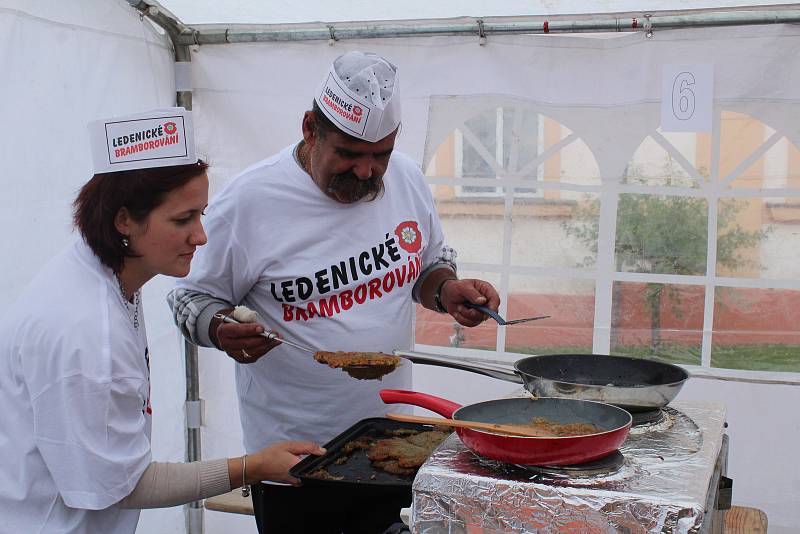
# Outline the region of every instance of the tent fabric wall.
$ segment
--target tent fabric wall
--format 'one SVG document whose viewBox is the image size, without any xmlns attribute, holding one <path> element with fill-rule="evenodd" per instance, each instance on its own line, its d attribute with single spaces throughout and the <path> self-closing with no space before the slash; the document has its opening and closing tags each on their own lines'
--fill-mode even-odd
<svg viewBox="0 0 800 534">
<path fill-rule="evenodd" d="M 309 108 L 320 77 L 332 59 L 349 50 L 367 50 L 385 55 L 399 66 L 403 103 L 403 124 L 397 147 L 425 165 L 442 137 L 462 119 L 433 104 L 466 97 L 496 99 L 521 99 L 560 118 L 586 139 L 602 171 L 602 183 L 595 188 L 600 193 L 614 191 L 629 159 L 647 134 L 658 127 L 662 64 L 688 62 L 713 63 L 717 104 L 759 117 L 798 145 L 800 134 L 794 117 L 800 103 L 800 65 L 793 59 L 800 44 L 800 32 L 792 26 L 659 31 L 651 41 L 641 33 L 601 38 L 565 36 L 493 36 L 486 46 L 479 46 L 477 38 L 461 37 L 414 38 L 339 42 L 332 46 L 315 42 L 225 45 L 193 48 L 194 99 L 201 151 L 207 151 L 212 161 L 212 188 L 216 189 L 241 169 L 299 140 L 301 114 Z M 732 437 L 731 470 L 736 481 L 735 501 L 765 508 L 774 527 L 800 525 L 800 517 L 791 504 L 800 473 L 787 471 L 783 462 L 791 462 L 791 446 L 775 445 L 757 465 L 752 458 L 760 451 L 750 430 L 755 405 L 774 405 L 776 414 L 800 400 L 800 388 L 696 380 L 684 397 L 728 403 Z M 213 456 L 230 449 L 240 433 L 232 416 L 236 402 L 233 390 L 220 384 L 233 384 L 231 363 L 204 349 L 201 353 L 201 384 L 207 404 L 204 452 Z M 463 402 L 472 402 L 510 391 L 508 385 L 419 366 L 413 371 L 421 390 L 442 394 Z M 775 443 L 795 443 L 800 437 L 800 427 L 791 419 L 783 424 L 762 426 L 760 438 Z"/>
<path fill-rule="evenodd" d="M 3 75 L 0 111 L 2 118 L 2 161 L 12 163 L 3 175 L 2 215 L 6 228 L 29 229 L 4 238 L 6 250 L 15 250 L 18 254 L 13 264 L 4 265 L 5 275 L 0 283 L 2 298 L 12 300 L 21 289 L 20 285 L 46 258 L 63 245 L 64 238 L 70 231 L 70 202 L 77 190 L 91 175 L 86 124 L 90 119 L 121 113 L 144 106 L 163 106 L 174 102 L 170 53 L 166 41 L 156 34 L 148 23 L 142 23 L 123 2 L 97 2 L 83 2 L 87 17 L 82 21 L 81 10 L 72 9 L 61 3 L 43 2 L 24 3 L 26 9 L 4 7 L 8 2 L 0 3 L 0 21 L 3 38 L 0 59 Z"/>
<path fill-rule="evenodd" d="M 33 1 L 0 1 L 0 160 L 5 166 L 0 178 L 0 224 L 4 229 L 2 239 L 2 275 L 0 279 L 0 314 L 13 313 L 12 303 L 42 264 L 76 238 L 71 226 L 71 204 L 81 186 L 92 176 L 86 124 L 91 120 L 175 105 L 174 64 L 170 41 L 122 0 L 84 0 L 77 2 Z M 173 281 L 159 278 L 146 285 L 143 297 L 151 351 L 154 458 L 163 461 L 184 460 L 183 399 L 185 395 L 180 345 L 164 297 Z M 185 532 L 182 508 L 146 511 L 141 516 L 139 531 L 151 533 Z"/>
</svg>

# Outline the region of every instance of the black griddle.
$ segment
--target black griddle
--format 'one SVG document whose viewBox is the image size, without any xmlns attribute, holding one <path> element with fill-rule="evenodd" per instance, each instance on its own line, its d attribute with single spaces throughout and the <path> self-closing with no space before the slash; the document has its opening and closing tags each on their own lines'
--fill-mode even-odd
<svg viewBox="0 0 800 534">
<path fill-rule="evenodd" d="M 345 456 L 343 448 L 347 443 L 361 437 L 366 437 L 376 440 L 394 437 L 390 432 L 398 430 L 430 431 L 443 428 L 430 425 L 396 421 L 384 418 L 370 418 L 359 421 L 324 445 L 326 452 L 323 456 L 308 455 L 290 470 L 291 475 L 301 480 L 303 485 L 361 487 L 388 491 L 409 492 L 415 475 L 396 475 L 372 466 L 365 450 L 357 450 L 347 454 L 347 461 L 337 465 L 336 460 Z M 333 480 L 310 475 L 322 467 L 332 476 L 343 478 L 340 480 Z"/>
</svg>

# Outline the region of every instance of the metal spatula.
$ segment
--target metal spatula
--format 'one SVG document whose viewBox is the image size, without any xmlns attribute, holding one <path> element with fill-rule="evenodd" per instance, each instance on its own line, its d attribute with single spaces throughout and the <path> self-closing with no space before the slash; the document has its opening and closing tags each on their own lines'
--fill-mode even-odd
<svg viewBox="0 0 800 534">
<path fill-rule="evenodd" d="M 387 374 L 395 370 L 396 366 L 392 365 L 347 365 L 340 368 L 352 377 L 358 379 L 378 379 Z M 314 355 L 319 351 L 279 337 L 274 332 L 266 331 L 259 334 L 270 340 L 275 340 Z M 214 317 L 228 323 L 237 324 L 247 324 L 220 313 L 216 313 Z"/>
<path fill-rule="evenodd" d="M 492 318 L 500 325 L 506 326 L 552 317 L 550 316 L 541 316 L 517 319 L 508 321 L 504 319 L 497 313 L 486 306 L 474 304 L 469 302 L 463 303 L 466 307 L 478 310 Z"/>
<path fill-rule="evenodd" d="M 264 330 L 260 335 L 270 340 L 275 340 L 312 354 L 315 354 L 317 351 L 311 348 L 287 340 L 280 337 L 275 333 L 270 331 Z M 213 317 L 228 323 L 237 324 L 249 324 L 247 323 L 243 323 L 229 316 L 217 312 Z"/>
</svg>

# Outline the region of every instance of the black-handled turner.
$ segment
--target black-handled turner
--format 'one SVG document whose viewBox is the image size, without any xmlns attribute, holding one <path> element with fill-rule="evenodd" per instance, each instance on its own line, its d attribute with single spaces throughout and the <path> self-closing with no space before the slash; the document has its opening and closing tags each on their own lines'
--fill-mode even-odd
<svg viewBox="0 0 800 534">
<path fill-rule="evenodd" d="M 478 310 L 492 318 L 500 325 L 508 326 L 541 319 L 549 318 L 551 316 L 541 316 L 517 319 L 508 321 L 504 319 L 497 313 L 486 306 L 474 304 L 469 302 L 463 303 L 466 307 Z"/>
</svg>

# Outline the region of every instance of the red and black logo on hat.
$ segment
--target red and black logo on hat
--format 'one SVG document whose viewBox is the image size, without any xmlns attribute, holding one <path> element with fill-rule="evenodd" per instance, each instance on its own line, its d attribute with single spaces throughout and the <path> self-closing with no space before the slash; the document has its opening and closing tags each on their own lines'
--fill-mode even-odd
<svg viewBox="0 0 800 534">
<path fill-rule="evenodd" d="M 164 131 L 169 135 L 173 135 L 177 130 L 177 126 L 175 122 L 168 122 L 164 124 Z"/>
</svg>

